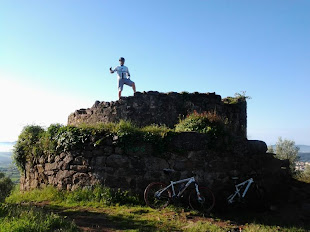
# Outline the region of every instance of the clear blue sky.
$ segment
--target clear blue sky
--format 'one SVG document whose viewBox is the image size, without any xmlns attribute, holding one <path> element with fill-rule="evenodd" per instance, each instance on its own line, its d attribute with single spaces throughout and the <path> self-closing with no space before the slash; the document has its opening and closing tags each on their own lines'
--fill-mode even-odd
<svg viewBox="0 0 310 232">
<path fill-rule="evenodd" d="M 175 91 L 202 92 L 216 92 L 224 97 L 233 95 L 237 92 L 244 91 L 253 98 L 248 101 L 248 139 L 259 139 L 271 144 L 276 142 L 278 136 L 293 140 L 298 144 L 310 144 L 310 89 L 310 0 L 278 0 L 182 1 L 108 1 L 100 0 L 84 1 L 76 0 L 58 1 L 6 0 L 0 2 L 0 109 L 0 141 L 14 141 L 24 125 L 34 123 L 46 126 L 54 122 L 66 123 L 67 116 L 76 109 L 90 107 L 96 100 L 109 101 L 117 99 L 116 76 L 109 73 L 108 69 L 117 65 L 119 56 L 124 56 L 138 91 L 156 90 L 163 92 Z M 132 95 L 131 89 L 125 87 L 124 95 Z"/>
</svg>

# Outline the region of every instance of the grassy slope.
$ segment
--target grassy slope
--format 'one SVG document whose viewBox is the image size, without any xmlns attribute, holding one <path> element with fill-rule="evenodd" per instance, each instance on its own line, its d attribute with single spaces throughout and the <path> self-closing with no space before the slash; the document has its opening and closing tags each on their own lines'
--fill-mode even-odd
<svg viewBox="0 0 310 232">
<path fill-rule="evenodd" d="M 160 211 L 139 205 L 107 205 L 102 200 L 97 200 L 89 198 L 92 193 L 87 194 L 87 190 L 74 193 L 70 192 L 58 191 L 55 188 L 50 187 L 40 190 L 37 189 L 32 191 L 21 193 L 17 188 L 6 200 L 7 204 L 22 203 L 28 205 L 35 205 L 38 207 L 43 207 L 45 211 L 51 211 L 66 216 L 70 219 L 75 221 L 78 226 L 83 229 L 88 228 L 97 228 L 96 232 L 104 229 L 110 231 L 180 231 L 224 231 L 241 226 L 246 231 L 258 231 L 262 232 L 273 231 L 306 231 L 308 230 L 296 227 L 279 226 L 275 223 L 256 223 L 252 220 L 247 221 L 248 223 L 243 223 L 239 226 L 238 223 L 232 223 L 227 217 L 225 220 L 215 216 L 205 217 L 194 212 L 190 211 L 185 211 L 180 208 L 171 207 Z M 247 216 L 241 214 L 240 217 Z"/>
</svg>

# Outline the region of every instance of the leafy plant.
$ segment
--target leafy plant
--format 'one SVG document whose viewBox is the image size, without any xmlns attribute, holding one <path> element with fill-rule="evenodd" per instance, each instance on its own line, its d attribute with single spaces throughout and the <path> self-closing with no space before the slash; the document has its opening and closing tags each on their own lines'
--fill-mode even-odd
<svg viewBox="0 0 310 232">
<path fill-rule="evenodd" d="M 31 153 L 32 156 L 36 156 L 39 155 L 43 153 L 43 151 L 40 146 L 38 146 L 40 138 L 44 133 L 44 129 L 42 127 L 35 125 L 30 125 L 25 127 L 24 127 L 21 133 L 18 138 L 18 140 L 14 147 L 13 152 L 13 159 L 19 169 L 20 170 L 24 170 L 27 158 Z"/>
<path fill-rule="evenodd" d="M 246 91 L 242 91 L 239 93 L 235 93 L 234 97 L 228 97 L 224 99 L 223 98 L 224 103 L 231 104 L 236 104 L 240 102 L 244 102 L 248 99 L 251 99 L 251 97 L 246 95 Z"/>
<path fill-rule="evenodd" d="M 0 172 L 0 202 L 4 202 L 5 198 L 9 195 L 12 190 L 14 185 L 10 178 L 5 176 L 4 174 Z"/>
<path fill-rule="evenodd" d="M 215 111 L 213 112 L 207 112 L 199 113 L 195 110 L 194 112 L 188 115 L 187 115 L 185 119 L 181 119 L 179 122 L 175 127 L 175 131 L 178 132 L 188 132 L 192 131 L 201 133 L 205 133 L 209 134 L 212 138 L 217 138 L 227 133 L 226 132 L 225 126 L 228 125 L 228 121 L 217 115 Z"/>
</svg>

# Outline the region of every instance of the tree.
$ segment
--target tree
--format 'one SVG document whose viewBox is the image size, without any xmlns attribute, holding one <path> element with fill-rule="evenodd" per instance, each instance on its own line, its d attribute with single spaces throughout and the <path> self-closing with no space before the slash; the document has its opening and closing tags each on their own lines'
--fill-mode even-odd
<svg viewBox="0 0 310 232">
<path fill-rule="evenodd" d="M 10 193 L 13 188 L 14 185 L 10 178 L 6 177 L 5 176 L 4 174 L 0 172 L 0 202 L 4 202 L 5 199 Z"/>
<path fill-rule="evenodd" d="M 310 165 L 307 165 L 305 168 L 305 169 L 302 175 L 304 181 L 310 183 Z"/>
<path fill-rule="evenodd" d="M 291 171 L 295 171 L 296 162 L 298 161 L 300 157 L 298 155 L 299 147 L 296 146 L 294 141 L 290 140 L 289 140 L 284 139 L 283 141 L 281 137 L 279 137 L 277 142 L 276 145 L 275 151 L 276 157 L 282 160 L 286 159 L 289 160 L 290 166 Z"/>
<path fill-rule="evenodd" d="M 269 148 L 268 149 L 267 152 L 270 153 L 275 153 L 274 149 L 272 145 L 271 145 L 267 147 Z"/>
</svg>

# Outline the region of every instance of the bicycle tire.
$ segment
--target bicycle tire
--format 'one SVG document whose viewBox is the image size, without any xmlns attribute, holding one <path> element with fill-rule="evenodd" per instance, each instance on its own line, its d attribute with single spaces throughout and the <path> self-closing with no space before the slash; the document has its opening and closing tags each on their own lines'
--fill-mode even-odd
<svg viewBox="0 0 310 232">
<path fill-rule="evenodd" d="M 199 186 L 198 189 L 199 189 L 200 195 L 203 200 L 203 202 L 200 202 L 198 199 L 197 192 L 196 194 L 196 189 L 194 189 L 190 192 L 189 197 L 189 204 L 192 209 L 197 210 L 201 212 L 210 212 L 213 208 L 215 204 L 215 199 L 214 195 L 210 189 L 206 187 Z"/>
<path fill-rule="evenodd" d="M 166 184 L 159 182 L 151 182 L 146 188 L 144 192 L 144 198 L 146 205 L 154 209 L 162 209 L 166 207 L 167 207 L 170 202 L 171 197 L 171 193 L 169 189 L 168 189 L 162 193 L 160 198 L 155 197 L 155 193 L 159 190 L 162 189 L 167 186 Z"/>
</svg>

